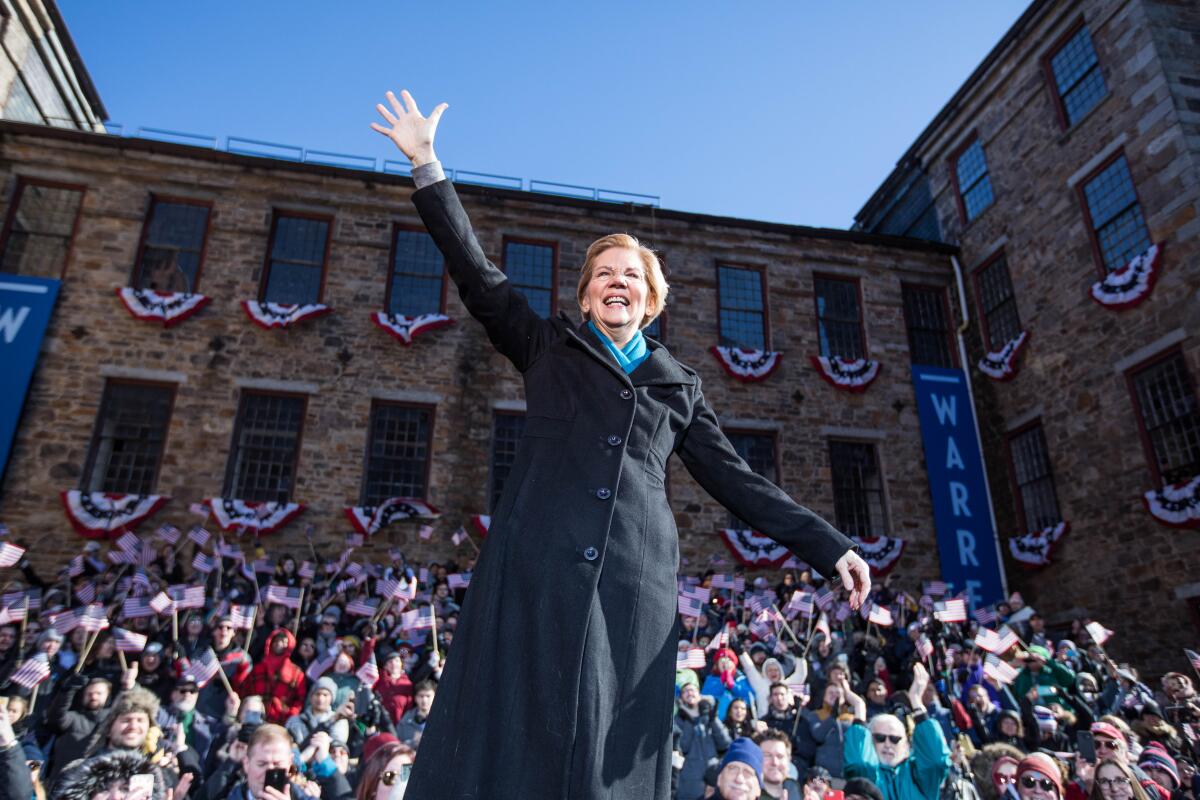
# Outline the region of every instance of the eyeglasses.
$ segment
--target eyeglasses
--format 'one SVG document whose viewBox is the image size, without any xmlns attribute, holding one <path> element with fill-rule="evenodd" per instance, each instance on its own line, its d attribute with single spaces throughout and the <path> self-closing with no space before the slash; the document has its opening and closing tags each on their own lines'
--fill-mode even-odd
<svg viewBox="0 0 1200 800">
<path fill-rule="evenodd" d="M 1048 779 L 1037 779 L 1029 775 L 1021 776 L 1020 782 L 1022 786 L 1027 789 L 1032 789 L 1035 787 L 1041 787 L 1042 791 L 1049 792 L 1053 791 L 1055 787 L 1054 783 Z"/>
<path fill-rule="evenodd" d="M 1095 748 L 1108 750 L 1116 752 L 1120 746 L 1116 741 L 1107 739 L 1097 738 L 1094 740 Z"/>
<path fill-rule="evenodd" d="M 392 786 L 399 780 L 407 781 L 409 777 L 412 765 L 402 765 L 399 771 L 388 770 L 383 772 L 380 777 L 381 782 L 388 787 Z"/>
<path fill-rule="evenodd" d="M 191 694 L 198 694 L 198 689 L 194 687 L 184 687 L 182 688 L 177 688 L 176 691 L 180 694 L 184 695 Z"/>
<path fill-rule="evenodd" d="M 1096 781 L 1102 789 L 1114 789 L 1120 787 L 1126 787 L 1131 785 L 1130 781 L 1127 777 L 1119 776 L 1111 779 L 1105 778 L 1097 778 Z"/>
<path fill-rule="evenodd" d="M 905 736 L 888 735 L 880 733 L 874 733 L 873 736 L 875 742 L 881 744 L 885 742 L 889 742 L 894 745 L 897 745 L 904 740 Z"/>
<path fill-rule="evenodd" d="M 1016 778 L 1015 774 L 1013 775 L 999 774 L 996 776 L 999 783 L 1003 785 L 1012 784 L 1016 784 Z"/>
</svg>

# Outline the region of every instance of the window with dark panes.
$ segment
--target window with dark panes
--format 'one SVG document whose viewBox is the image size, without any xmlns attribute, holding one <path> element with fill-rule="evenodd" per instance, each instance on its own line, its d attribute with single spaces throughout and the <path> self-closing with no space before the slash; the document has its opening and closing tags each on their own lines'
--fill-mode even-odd
<svg viewBox="0 0 1200 800">
<path fill-rule="evenodd" d="M 0 264 L 0 272 L 39 277 L 60 278 L 65 268 L 81 208 L 83 193 L 82 189 L 65 187 L 21 180 L 15 192 L 10 211 Z"/>
<path fill-rule="evenodd" d="M 83 491 L 143 494 L 153 494 L 163 453 L 175 391 L 173 386 L 109 381 L 105 388 L 81 484 Z"/>
<path fill-rule="evenodd" d="M 1141 424 L 1153 455 L 1153 469 L 1164 486 L 1191 479 L 1200 473 L 1200 418 L 1195 387 L 1182 353 L 1176 352 L 1136 371 L 1131 376 Z"/>
<path fill-rule="evenodd" d="M 209 218 L 209 209 L 207 205 L 154 198 L 147 216 L 140 255 L 136 269 L 135 287 L 163 292 L 196 292 Z"/>
<path fill-rule="evenodd" d="M 376 506 L 393 496 L 423 499 L 427 496 L 428 468 L 432 430 L 431 426 L 432 410 L 427 407 L 378 402 L 372 404 L 365 481 L 361 502 L 364 506 Z"/>
<path fill-rule="evenodd" d="M 980 140 L 976 138 L 955 160 L 955 178 L 965 217 L 968 222 L 973 220 L 993 202 L 993 193 L 985 155 Z"/>
<path fill-rule="evenodd" d="M 1083 191 L 1096 242 L 1106 269 L 1111 271 L 1122 268 L 1134 257 L 1145 251 L 1150 245 L 1149 235 L 1134 188 L 1126 159 L 1121 155 L 1084 184 Z"/>
<path fill-rule="evenodd" d="M 666 319 L 666 312 L 664 311 L 642 330 L 643 334 L 661 343 L 665 343 Z"/>
<path fill-rule="evenodd" d="M 1014 292 L 1005 256 L 1001 255 L 980 269 L 977 274 L 978 289 L 985 323 L 986 344 L 990 352 L 997 352 L 1021 333 L 1021 325 Z"/>
<path fill-rule="evenodd" d="M 327 218 L 312 218 L 276 213 L 262 301 L 284 304 L 312 304 L 320 302 L 330 223 Z"/>
<path fill-rule="evenodd" d="M 951 325 L 948 316 L 944 290 L 933 288 L 902 285 L 902 295 L 910 352 L 911 363 L 948 368 L 953 367 Z"/>
<path fill-rule="evenodd" d="M 525 416 L 519 413 L 505 412 L 496 412 L 493 419 L 493 429 L 490 476 L 490 511 L 494 512 L 498 506 L 505 482 L 515 462 L 519 444 L 525 428 Z"/>
<path fill-rule="evenodd" d="M 726 265 L 718 265 L 719 338 L 722 346 L 753 350 L 766 350 L 766 336 L 764 286 L 765 278 L 763 271 Z"/>
<path fill-rule="evenodd" d="M 531 308 L 542 317 L 548 318 L 554 313 L 555 275 L 555 248 L 551 245 L 509 240 L 505 240 L 504 270 L 513 286 L 521 291 L 527 298 Z"/>
<path fill-rule="evenodd" d="M 887 531 L 884 507 L 882 478 L 874 445 L 869 443 L 831 440 L 829 445 L 835 508 L 836 527 L 847 536 L 869 537 L 886 535 Z"/>
<path fill-rule="evenodd" d="M 814 280 L 814 292 L 816 306 L 820 354 L 825 357 L 840 357 L 846 361 L 867 357 L 862 333 L 858 286 L 857 281 L 816 276 Z"/>
<path fill-rule="evenodd" d="M 1068 125 L 1072 125 L 1097 104 L 1108 93 L 1088 28 L 1083 26 L 1049 58 L 1049 62 L 1062 112 Z"/>
<path fill-rule="evenodd" d="M 1020 512 L 1027 531 L 1038 531 L 1057 524 L 1062 519 L 1058 504 L 1052 472 L 1043 430 L 1039 422 L 1028 428 L 1009 436 L 1008 442 L 1014 478 L 1018 491 Z"/>
<path fill-rule="evenodd" d="M 726 436 L 735 450 L 755 473 L 778 485 L 776 453 L 776 438 L 772 432 L 725 431 Z M 728 518 L 729 527 L 740 530 L 749 529 L 750 525 L 731 513 Z"/>
<path fill-rule="evenodd" d="M 306 397 L 245 391 L 242 395 L 235 431 L 225 487 L 226 496 L 254 502 L 290 502 L 293 490 L 306 402 Z"/>
<path fill-rule="evenodd" d="M 413 317 L 424 314 L 442 313 L 444 260 L 428 232 L 397 229 L 394 235 L 391 274 L 386 303 L 386 309 L 389 314 Z"/>
</svg>

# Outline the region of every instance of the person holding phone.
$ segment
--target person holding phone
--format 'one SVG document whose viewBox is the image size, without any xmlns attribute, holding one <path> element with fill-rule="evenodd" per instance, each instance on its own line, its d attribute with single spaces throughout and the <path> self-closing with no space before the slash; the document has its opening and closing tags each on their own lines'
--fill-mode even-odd
<svg viewBox="0 0 1200 800">
<path fill-rule="evenodd" d="M 471 581 L 446 667 L 413 770 L 411 792 L 418 797 L 604 797 L 616 800 L 666 800 L 670 796 L 672 687 L 675 659 L 679 541 L 665 489 L 666 461 L 675 454 L 706 491 L 754 529 L 782 543 L 824 575 L 840 577 L 857 608 L 870 592 L 869 569 L 846 536 L 749 468 L 726 437 L 705 399 L 697 373 L 641 333 L 665 308 L 668 289 L 657 255 L 628 234 L 605 235 L 586 248 L 575 297 L 584 323 L 553 314 L 554 295 L 534 295 L 535 306 L 487 256 L 454 189 L 434 154 L 434 137 L 446 103 L 424 116 L 408 91 L 376 107 L 386 124 L 372 124 L 413 162 L 414 202 L 470 314 L 483 325 L 492 344 L 522 374 L 527 408 L 525 430 Z M 564 229 L 588 224 L 583 217 L 565 222 Z"/>
<path fill-rule="evenodd" d="M 229 794 L 229 800 L 296 800 L 307 795 L 295 787 L 291 780 L 296 773 L 293 758 L 293 741 L 286 729 L 278 725 L 269 723 L 258 726 L 250 740 L 242 760 L 243 779 Z"/>
</svg>

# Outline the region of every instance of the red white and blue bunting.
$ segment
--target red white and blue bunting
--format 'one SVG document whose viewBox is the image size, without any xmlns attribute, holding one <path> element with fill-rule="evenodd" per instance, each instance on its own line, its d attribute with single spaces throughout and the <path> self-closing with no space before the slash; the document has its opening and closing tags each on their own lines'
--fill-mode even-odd
<svg viewBox="0 0 1200 800">
<path fill-rule="evenodd" d="M 406 345 L 410 345 L 418 334 L 452 325 L 455 321 L 444 314 L 424 314 L 411 317 L 403 315 L 392 315 L 382 311 L 378 311 L 371 314 L 371 319 L 373 323 Z"/>
<path fill-rule="evenodd" d="M 977 365 L 981 372 L 998 381 L 1007 381 L 1016 376 L 1018 369 L 1017 361 L 1020 354 L 1028 340 L 1029 336 L 1028 331 L 1022 331 L 1019 335 L 1007 342 L 1000 351 L 986 353 Z"/>
<path fill-rule="evenodd" d="M 1093 284 L 1090 290 L 1090 295 L 1095 302 L 1110 310 L 1125 310 L 1137 306 L 1149 296 L 1153 289 L 1159 270 L 1163 248 L 1161 244 L 1153 244 L 1145 251 L 1132 259 L 1124 266 L 1107 274 L 1104 279 Z"/>
<path fill-rule="evenodd" d="M 490 529 L 491 519 L 491 515 L 473 515 L 471 519 L 473 526 L 479 534 L 481 539 L 486 537 Z"/>
<path fill-rule="evenodd" d="M 223 530 L 251 531 L 259 535 L 272 533 L 280 529 L 306 509 L 302 503 L 250 502 L 232 498 L 210 498 L 203 501 L 211 507 L 213 517 Z"/>
<path fill-rule="evenodd" d="M 1051 563 L 1050 557 L 1059 540 L 1069 531 L 1069 523 L 1064 521 L 1055 525 L 1017 537 L 1009 539 L 1010 552 L 1014 559 L 1025 567 L 1034 568 L 1043 567 Z"/>
<path fill-rule="evenodd" d="M 905 545 L 905 540 L 884 536 L 876 537 L 851 537 L 858 547 L 863 559 L 867 562 L 873 575 L 884 576 L 893 569 L 903 552 Z"/>
<path fill-rule="evenodd" d="M 122 532 L 131 529 L 156 512 L 170 500 L 168 496 L 93 492 L 72 490 L 60 492 L 60 496 L 67 516 L 77 532 L 86 538 L 113 538 Z"/>
<path fill-rule="evenodd" d="M 355 530 L 365 535 L 371 535 L 377 532 L 383 527 L 398 521 L 417 518 L 432 519 L 440 517 L 440 511 L 422 500 L 414 498 L 394 497 L 386 500 L 377 507 L 366 506 L 346 507 L 344 511 Z"/>
<path fill-rule="evenodd" d="M 764 380 L 778 368 L 783 352 L 775 351 L 749 350 L 729 347 L 713 346 L 710 351 L 729 375 L 744 382 L 755 382 Z"/>
<path fill-rule="evenodd" d="M 738 530 L 726 528 L 719 531 L 722 539 L 738 563 L 748 567 L 764 567 L 779 568 L 791 556 L 791 552 L 783 545 L 766 536 L 751 530 Z"/>
<path fill-rule="evenodd" d="M 243 309 L 250 320 L 264 329 L 285 328 L 306 320 L 332 313 L 333 309 L 323 304 L 288 304 L 270 303 L 246 300 L 241 302 Z"/>
<path fill-rule="evenodd" d="M 1142 498 L 1147 509 L 1154 518 L 1164 525 L 1180 528 L 1200 528 L 1200 474 L 1189 480 L 1148 492 Z"/>
<path fill-rule="evenodd" d="M 208 305 L 211 299 L 205 295 L 182 292 L 173 292 L 165 293 L 128 287 L 118 287 L 115 292 L 129 313 L 137 319 L 148 322 L 161 323 L 165 328 L 181 323 Z"/>
<path fill-rule="evenodd" d="M 854 393 L 864 392 L 877 376 L 880 368 L 879 361 L 862 358 L 847 361 L 837 356 L 830 357 L 812 356 L 811 360 L 821 377 L 836 388 Z"/>
</svg>

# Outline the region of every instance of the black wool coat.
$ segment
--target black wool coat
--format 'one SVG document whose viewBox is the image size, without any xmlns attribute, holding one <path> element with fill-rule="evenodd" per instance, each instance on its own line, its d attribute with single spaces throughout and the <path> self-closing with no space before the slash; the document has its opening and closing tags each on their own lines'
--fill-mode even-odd
<svg viewBox="0 0 1200 800">
<path fill-rule="evenodd" d="M 666 462 L 675 453 L 708 493 L 759 531 L 778 540 L 825 575 L 835 574 L 834 564 L 853 544 L 834 528 L 748 468 L 721 431 L 715 414 L 705 402 L 697 372 L 677 362 L 661 344 L 648 340 L 651 355 L 628 376 L 588 326 L 576 326 L 564 317 L 542 319 L 482 252 L 451 182 L 443 180 L 414 192 L 413 201 L 442 254 L 467 310 L 483 325 L 492 343 L 523 375 L 527 409 L 525 431 L 478 561 L 408 786 L 408 795 L 422 800 L 504 798 L 551 800 L 669 800 L 676 649 L 678 535 L 664 489 Z"/>
</svg>

